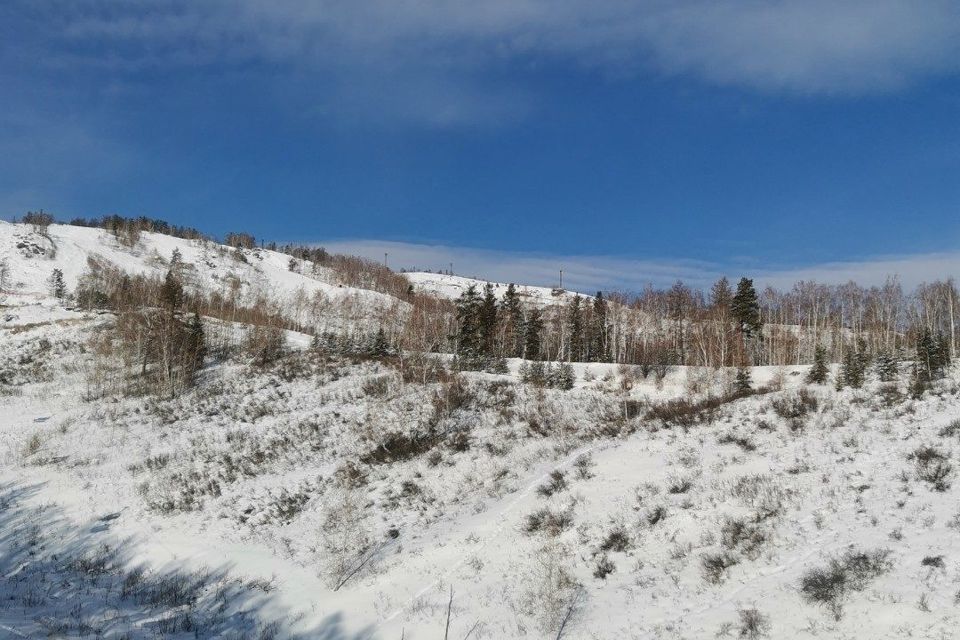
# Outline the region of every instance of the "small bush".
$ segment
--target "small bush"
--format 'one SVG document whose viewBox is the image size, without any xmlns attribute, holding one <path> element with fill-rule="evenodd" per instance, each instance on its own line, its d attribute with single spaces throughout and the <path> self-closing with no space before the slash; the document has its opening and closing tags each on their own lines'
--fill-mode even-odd
<svg viewBox="0 0 960 640">
<path fill-rule="evenodd" d="M 721 552 L 713 554 L 705 554 L 701 559 L 701 567 L 704 578 L 709 584 L 719 584 L 724 580 L 728 569 L 739 563 L 738 559 L 732 554 L 728 552 Z"/>
<path fill-rule="evenodd" d="M 944 427 L 940 430 L 938 435 L 941 437 L 956 437 L 960 436 L 960 419 L 958 419 L 953 421 Z"/>
<path fill-rule="evenodd" d="M 741 609 L 737 612 L 740 618 L 739 633 L 739 638 L 745 638 L 749 640 L 757 640 L 768 635 L 771 625 L 769 618 L 755 609 Z"/>
<path fill-rule="evenodd" d="M 670 494 L 685 494 L 692 488 L 693 484 L 692 480 L 690 478 L 683 476 L 673 478 L 669 481 L 667 489 Z"/>
<path fill-rule="evenodd" d="M 925 556 L 921 562 L 922 566 L 939 569 L 945 569 L 944 557 L 941 555 L 937 556 Z"/>
<path fill-rule="evenodd" d="M 745 452 L 754 452 L 757 448 L 756 444 L 748 437 L 731 433 L 727 433 L 718 438 L 718 444 L 734 444 L 738 446 Z"/>
<path fill-rule="evenodd" d="M 605 580 L 607 576 L 615 571 L 615 565 L 606 555 L 602 555 L 598 560 L 592 575 L 596 578 Z"/>
<path fill-rule="evenodd" d="M 916 475 L 919 480 L 926 482 L 936 491 L 943 492 L 951 487 L 949 479 L 953 472 L 953 468 L 946 454 L 932 446 L 925 445 L 919 447 L 907 457 L 914 462 Z"/>
<path fill-rule="evenodd" d="M 550 473 L 548 481 L 544 484 L 538 487 L 537 492 L 540 496 L 548 497 L 567 489 L 568 485 L 564 475 L 560 470 L 555 470 Z"/>
<path fill-rule="evenodd" d="M 759 550 L 767 540 L 767 534 L 755 523 L 750 523 L 743 519 L 727 518 L 721 528 L 721 543 L 723 547 L 731 551 L 742 551 L 748 558 L 755 559 L 759 554 Z"/>
<path fill-rule="evenodd" d="M 843 601 L 851 591 L 862 591 L 870 581 L 892 569 L 892 564 L 888 559 L 890 550 L 876 550 L 868 552 L 850 550 L 840 558 L 832 559 L 827 567 L 811 569 L 802 576 L 800 588 L 801 593 L 808 602 L 828 607 L 838 621 L 842 615 Z"/>
<path fill-rule="evenodd" d="M 664 520 L 667 515 L 667 511 L 664 506 L 660 505 L 649 510 L 646 515 L 646 520 L 648 525 L 653 526 Z"/>
<path fill-rule="evenodd" d="M 570 510 L 558 511 L 554 511 L 548 508 L 543 508 L 532 513 L 527 516 L 524 527 L 524 531 L 529 534 L 538 533 L 544 533 L 549 536 L 555 537 L 573 525 L 573 518 Z"/>
<path fill-rule="evenodd" d="M 576 458 L 573 464 L 576 477 L 582 480 L 590 479 L 593 475 L 591 469 L 594 463 L 590 454 L 582 454 Z"/>
<path fill-rule="evenodd" d="M 609 532 L 603 541 L 600 546 L 600 550 L 606 552 L 610 551 L 615 552 L 622 552 L 627 550 L 631 545 L 631 540 L 629 535 L 625 528 L 621 525 L 617 525 L 614 529 Z"/>
</svg>

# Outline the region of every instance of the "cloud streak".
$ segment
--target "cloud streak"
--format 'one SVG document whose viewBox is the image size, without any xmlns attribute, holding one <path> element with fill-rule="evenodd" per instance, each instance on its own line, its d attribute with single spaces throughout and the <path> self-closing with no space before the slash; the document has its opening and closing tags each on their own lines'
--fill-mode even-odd
<svg viewBox="0 0 960 640">
<path fill-rule="evenodd" d="M 389 266 L 394 269 L 438 271 L 448 269 L 452 262 L 455 274 L 482 280 L 544 286 L 557 286 L 562 268 L 565 288 L 588 293 L 598 291 L 638 291 L 649 284 L 662 288 L 680 280 L 696 288 L 707 289 L 715 280 L 724 275 L 733 278 L 743 275 L 754 278 L 759 285 L 785 289 L 802 280 L 831 284 L 841 284 L 852 280 L 864 286 L 879 285 L 895 274 L 905 286 L 912 287 L 920 283 L 960 275 L 960 252 L 886 256 L 850 262 L 834 262 L 778 269 L 758 269 L 693 260 L 641 260 L 622 257 L 534 254 L 437 245 L 371 240 L 341 240 L 321 243 L 328 251 L 357 255 L 380 261 L 386 252 Z"/>
<path fill-rule="evenodd" d="M 924 78 L 960 71 L 960 6 L 952 0 L 805 0 L 484 0 L 476 3 L 453 0 L 222 0 L 145 3 L 122 0 L 14 0 L 5 13 L 12 33 L 29 33 L 34 46 L 3 48 L 3 56 L 63 69 L 86 67 L 119 74 L 148 70 L 262 63 L 323 81 L 334 94 L 329 100 L 344 113 L 370 102 L 402 119 L 448 127 L 474 121 L 511 121 L 530 111 L 530 96 L 516 85 L 502 82 L 504 69 L 523 77 L 544 62 L 620 76 L 646 73 L 687 76 L 715 85 L 731 85 L 769 93 L 858 95 L 901 88 Z"/>
</svg>

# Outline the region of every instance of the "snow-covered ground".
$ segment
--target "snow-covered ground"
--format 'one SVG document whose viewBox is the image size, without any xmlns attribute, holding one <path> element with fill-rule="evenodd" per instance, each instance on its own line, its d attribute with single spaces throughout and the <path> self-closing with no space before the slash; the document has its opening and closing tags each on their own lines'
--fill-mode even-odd
<svg viewBox="0 0 960 640">
<path fill-rule="evenodd" d="M 51 301 L 28 304 L 0 310 L 0 637 L 163 637 L 444 638 L 464 638 L 677 638 L 748 637 L 795 638 L 951 638 L 960 623 L 960 510 L 955 464 L 960 442 L 960 392 L 955 373 L 920 400 L 906 398 L 906 375 L 895 389 L 871 381 L 863 391 L 803 384 L 804 367 L 756 369 L 753 380 L 774 390 L 723 404 L 705 402 L 724 393 L 732 381 L 730 372 L 674 367 L 663 380 L 609 364 L 576 365 L 577 383 L 571 391 L 534 388 L 518 381 L 518 360 L 505 375 L 474 373 L 425 378 L 389 362 L 353 361 L 304 351 L 306 336 L 290 333 L 291 354 L 262 370 L 238 357 L 207 365 L 196 388 L 179 398 L 86 398 L 91 336 L 113 316 L 64 310 Z M 800 588 L 811 570 L 829 568 L 835 560 L 829 600 L 810 601 Z M 21 283 L 38 282 L 42 273 L 17 266 Z M 71 251 L 61 235 L 58 253 Z M 843 559 L 851 549 L 868 555 Z"/>
<path fill-rule="evenodd" d="M 414 286 L 415 290 L 451 299 L 456 299 L 471 286 L 475 287 L 478 294 L 482 295 L 488 282 L 483 280 L 454 275 L 426 272 L 408 272 L 403 274 Z M 545 306 L 567 301 L 576 294 L 587 299 L 593 298 L 561 289 L 525 285 L 517 283 L 515 287 L 519 297 L 526 304 L 541 306 Z M 493 289 L 493 293 L 498 299 L 502 299 L 508 288 L 509 283 L 489 282 Z"/>
</svg>

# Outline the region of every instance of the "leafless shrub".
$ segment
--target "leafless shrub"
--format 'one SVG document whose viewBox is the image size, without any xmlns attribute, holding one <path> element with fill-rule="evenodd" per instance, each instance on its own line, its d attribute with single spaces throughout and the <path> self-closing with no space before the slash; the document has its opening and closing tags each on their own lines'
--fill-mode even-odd
<svg viewBox="0 0 960 640">
<path fill-rule="evenodd" d="M 719 437 L 717 441 L 720 444 L 734 444 L 738 446 L 745 452 L 752 452 L 758 449 L 756 445 L 749 437 L 733 433 L 726 433 Z"/>
<path fill-rule="evenodd" d="M 740 619 L 739 628 L 739 637 L 749 640 L 758 640 L 768 635 L 771 627 L 769 617 L 764 615 L 755 608 L 738 610 L 738 614 Z"/>
<path fill-rule="evenodd" d="M 593 475 L 591 470 L 594 464 L 592 457 L 588 452 L 577 457 L 573 464 L 575 474 L 578 479 L 587 480 L 594 476 Z"/>
<path fill-rule="evenodd" d="M 663 521 L 667 515 L 667 511 L 665 507 L 661 505 L 659 505 L 648 510 L 645 516 L 646 523 L 651 527 Z"/>
<path fill-rule="evenodd" d="M 320 535 L 324 567 L 330 586 L 336 591 L 354 576 L 368 566 L 376 551 L 364 523 L 362 507 L 359 502 L 359 497 L 352 490 L 342 490 L 333 495 L 326 509 Z"/>
<path fill-rule="evenodd" d="M 757 523 L 749 522 L 741 518 L 731 518 L 727 517 L 721 528 L 721 543 L 723 547 L 731 551 L 739 551 L 752 560 L 757 557 L 762 546 L 767 540 L 767 535 Z"/>
<path fill-rule="evenodd" d="M 551 541 L 535 554 L 532 570 L 527 578 L 527 587 L 523 599 L 526 611 L 536 618 L 541 631 L 553 638 L 562 638 L 578 619 L 583 608 L 584 593 L 582 587 L 575 579 L 565 560 L 570 555 L 569 550 Z"/>
<path fill-rule="evenodd" d="M 755 510 L 757 522 L 782 514 L 788 495 L 788 491 L 771 476 L 763 474 L 744 475 L 736 481 L 731 490 L 733 495 L 743 501 L 745 505 Z"/>
<path fill-rule="evenodd" d="M 693 481 L 687 476 L 676 476 L 669 479 L 667 486 L 668 493 L 673 494 L 686 494 L 693 486 Z"/>
<path fill-rule="evenodd" d="M 701 561 L 701 569 L 704 579 L 711 584 L 719 584 L 724 580 L 728 569 L 739 563 L 738 559 L 732 554 L 728 552 L 722 552 L 718 553 L 709 553 L 702 556 Z"/>
<path fill-rule="evenodd" d="M 616 568 L 615 564 L 604 554 L 599 557 L 594 568 L 593 575 L 595 578 L 605 580 L 607 576 L 614 572 Z"/>
<path fill-rule="evenodd" d="M 870 581 L 889 571 L 893 567 L 888 558 L 890 551 L 877 549 L 869 552 L 849 550 L 842 557 L 831 560 L 827 567 L 811 569 L 802 576 L 800 588 L 803 597 L 809 602 L 826 606 L 838 621 L 841 617 L 844 601 L 852 591 L 862 591 Z"/>
<path fill-rule="evenodd" d="M 600 546 L 600 550 L 606 552 L 610 551 L 615 552 L 622 552 L 627 550 L 631 545 L 631 540 L 629 534 L 624 526 L 617 524 L 606 536 Z"/>
<path fill-rule="evenodd" d="M 554 470 L 549 475 L 548 481 L 537 488 L 537 492 L 540 496 L 549 497 L 567 489 L 568 485 L 564 473 L 558 470 Z"/>
<path fill-rule="evenodd" d="M 936 491 L 941 492 L 947 491 L 951 486 L 949 480 L 953 472 L 953 466 L 948 460 L 948 455 L 933 446 L 925 445 L 919 447 L 908 455 L 908 459 L 914 461 L 916 477 L 920 480 L 926 482 Z"/>
<path fill-rule="evenodd" d="M 558 510 L 553 510 L 549 508 L 543 508 L 535 511 L 527 516 L 524 525 L 524 531 L 529 534 L 538 533 L 543 533 L 551 537 L 557 536 L 564 531 L 572 526 L 573 522 L 573 515 L 571 509 Z"/>
</svg>

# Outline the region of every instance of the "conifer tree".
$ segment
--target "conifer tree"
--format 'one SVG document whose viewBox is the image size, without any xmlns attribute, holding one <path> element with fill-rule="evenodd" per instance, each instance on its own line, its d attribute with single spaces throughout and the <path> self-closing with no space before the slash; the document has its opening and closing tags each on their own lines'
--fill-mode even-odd
<svg viewBox="0 0 960 640">
<path fill-rule="evenodd" d="M 816 346 L 814 356 L 814 362 L 807 376 L 807 381 L 811 383 L 822 384 L 826 382 L 829 374 L 827 362 L 827 353 L 825 348 L 821 345 Z"/>
<path fill-rule="evenodd" d="M 750 370 L 748 367 L 741 367 L 737 369 L 734 387 L 734 391 L 736 395 L 748 395 L 752 390 L 752 382 Z"/>
<path fill-rule="evenodd" d="M 486 283 L 484 295 L 479 308 L 479 328 L 480 352 L 484 358 L 490 358 L 494 356 L 495 350 L 495 342 L 497 326 L 497 302 L 493 287 L 490 283 Z"/>
<path fill-rule="evenodd" d="M 504 344 L 503 349 L 506 357 L 521 357 L 523 353 L 523 308 L 514 284 L 510 282 L 503 298 L 500 315 L 504 325 Z"/>
<path fill-rule="evenodd" d="M 183 300 L 183 287 L 172 270 L 167 272 L 160 291 L 161 302 L 168 314 L 172 316 L 180 306 Z"/>
<path fill-rule="evenodd" d="M 524 350 L 523 357 L 528 360 L 540 360 L 542 356 L 541 349 L 541 333 L 543 330 L 543 323 L 542 314 L 539 309 L 533 308 L 529 313 L 524 324 Z"/>
<path fill-rule="evenodd" d="M 194 312 L 187 326 L 187 356 L 188 364 L 191 369 L 191 373 L 203 368 L 207 352 L 205 333 L 202 320 L 198 312 Z"/>
<path fill-rule="evenodd" d="M 568 343 L 568 360 L 577 361 L 582 360 L 583 342 L 583 317 L 581 305 L 582 300 L 579 295 L 575 295 L 570 303 L 568 311 L 568 325 L 570 333 Z"/>
<path fill-rule="evenodd" d="M 456 354 L 461 367 L 470 368 L 476 368 L 481 358 L 482 348 L 481 341 L 480 318 L 481 299 L 476 290 L 476 286 L 471 284 L 461 295 L 456 302 L 457 321 Z"/>
<path fill-rule="evenodd" d="M 602 292 L 598 291 L 594 301 L 592 319 L 593 326 L 592 333 L 592 344 L 590 350 L 590 360 L 597 362 L 605 362 L 609 361 L 608 335 L 607 318 L 607 303 L 603 296 Z"/>
<path fill-rule="evenodd" d="M 66 287 L 62 270 L 58 268 L 54 268 L 49 279 L 50 290 L 52 295 L 57 298 L 63 300 L 66 296 Z"/>
<path fill-rule="evenodd" d="M 896 359 L 888 352 L 884 351 L 878 354 L 875 361 L 875 367 L 878 377 L 881 382 L 891 382 L 897 379 L 898 367 Z"/>
<path fill-rule="evenodd" d="M 390 349 L 383 327 L 381 325 L 376 333 L 370 349 L 370 354 L 375 357 L 384 357 L 389 355 Z"/>
<path fill-rule="evenodd" d="M 731 312 L 742 334 L 746 337 L 758 336 L 762 328 L 762 323 L 758 298 L 751 279 L 743 277 L 739 282 L 731 304 Z"/>
</svg>

